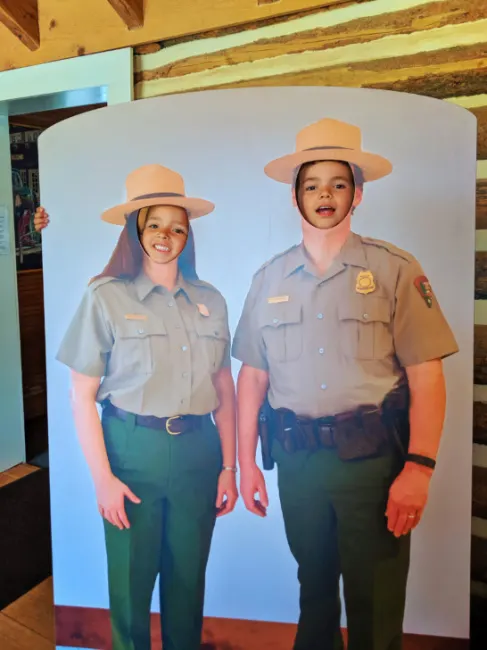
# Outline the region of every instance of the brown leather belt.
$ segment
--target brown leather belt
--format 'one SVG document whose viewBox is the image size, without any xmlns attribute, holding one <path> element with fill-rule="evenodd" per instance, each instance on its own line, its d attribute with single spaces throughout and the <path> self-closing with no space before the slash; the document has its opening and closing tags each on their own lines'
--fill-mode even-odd
<svg viewBox="0 0 487 650">
<path fill-rule="evenodd" d="M 182 415 L 167 417 L 161 417 L 133 414 L 117 407 L 108 402 L 103 405 L 103 415 L 115 417 L 125 422 L 130 416 L 135 416 L 135 424 L 139 426 L 160 430 L 164 430 L 171 435 L 179 435 L 188 431 L 200 428 L 206 420 L 210 418 L 210 414 L 200 415 Z"/>
<path fill-rule="evenodd" d="M 278 420 L 278 425 L 275 430 L 275 437 L 282 444 L 286 451 L 291 452 L 302 449 L 316 450 L 320 448 L 332 448 L 336 447 L 336 443 L 334 435 L 335 429 L 335 421 L 334 417 L 313 419 L 300 417 L 293 412 L 286 409 L 278 409 L 274 411 Z"/>
</svg>

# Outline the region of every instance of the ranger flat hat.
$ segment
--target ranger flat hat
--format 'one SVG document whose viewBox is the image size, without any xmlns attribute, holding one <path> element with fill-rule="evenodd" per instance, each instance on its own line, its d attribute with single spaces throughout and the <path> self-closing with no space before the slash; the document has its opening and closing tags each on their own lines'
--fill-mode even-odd
<svg viewBox="0 0 487 650">
<path fill-rule="evenodd" d="M 212 212 L 215 208 L 214 204 L 204 199 L 187 197 L 185 191 L 185 187 L 183 177 L 175 171 L 157 164 L 152 164 L 138 168 L 129 174 L 126 180 L 126 188 L 127 202 L 105 210 L 102 214 L 102 220 L 119 225 L 124 225 L 129 214 L 140 209 L 156 205 L 169 205 L 184 208 L 187 212 L 190 220 L 203 216 Z"/>
<path fill-rule="evenodd" d="M 305 163 L 323 160 L 331 160 L 344 161 L 355 165 L 362 170 L 364 181 L 372 181 L 388 175 L 392 170 L 392 165 L 389 160 L 379 155 L 367 152 L 362 150 L 362 139 L 360 127 L 327 117 L 307 126 L 298 132 L 296 139 L 296 151 L 274 160 L 266 165 L 264 171 L 270 178 L 283 183 L 293 183 L 295 170 Z"/>
</svg>

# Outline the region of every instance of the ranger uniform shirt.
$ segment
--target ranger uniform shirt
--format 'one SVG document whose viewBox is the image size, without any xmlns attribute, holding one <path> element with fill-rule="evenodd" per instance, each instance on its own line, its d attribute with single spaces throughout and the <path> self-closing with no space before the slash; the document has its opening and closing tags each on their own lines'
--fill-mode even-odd
<svg viewBox="0 0 487 650">
<path fill-rule="evenodd" d="M 233 341 L 232 356 L 249 366 L 269 372 L 269 402 L 273 408 L 288 408 L 302 416 L 317 418 L 353 410 L 362 405 L 378 405 L 404 376 L 405 367 L 436 359 L 441 359 L 458 352 L 458 346 L 419 263 L 412 255 L 388 243 L 351 233 L 325 276 L 319 278 L 302 242 L 264 264 L 254 276 Z M 370 292 L 361 294 L 362 287 L 368 287 Z"/>
<path fill-rule="evenodd" d="M 102 378 L 96 399 L 100 402 L 107 399 L 118 407 L 137 414 L 164 417 L 183 414 L 206 414 L 217 408 L 219 404 L 211 376 L 222 368 L 230 366 L 230 338 L 226 303 L 223 297 L 212 285 L 198 280 L 190 281 L 180 278 L 173 292 L 152 282 L 143 272 L 133 282 L 108 277 L 95 280 L 88 288 L 63 340 L 57 355 L 58 360 L 79 373 L 89 376 Z"/>
</svg>

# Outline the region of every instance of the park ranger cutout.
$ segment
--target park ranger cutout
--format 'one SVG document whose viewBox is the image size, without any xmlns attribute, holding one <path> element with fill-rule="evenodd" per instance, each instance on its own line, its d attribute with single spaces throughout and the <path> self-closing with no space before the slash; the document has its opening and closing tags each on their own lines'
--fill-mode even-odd
<svg viewBox="0 0 487 650">
<path fill-rule="evenodd" d="M 206 200 L 186 196 L 182 176 L 160 165 L 147 165 L 132 172 L 127 179 L 128 202 L 103 212 L 103 220 L 124 226 L 114 253 L 104 271 L 92 280 L 62 342 L 57 359 L 71 368 L 74 417 L 79 439 L 93 478 L 99 509 L 104 518 L 108 571 L 113 650 L 150 650 L 150 607 L 156 576 L 160 577 L 160 605 L 164 650 L 200 650 L 206 566 L 216 517 L 232 512 L 237 498 L 236 477 L 235 390 L 230 368 L 230 338 L 225 300 L 215 287 L 198 279 L 190 246 L 190 220 L 210 213 L 215 206 Z M 48 216 L 41 207 L 37 219 L 41 227 L 47 225 Z M 97 402 L 104 406 L 101 422 L 96 409 Z"/>
<path fill-rule="evenodd" d="M 269 260 L 255 273 L 234 338 L 232 355 L 242 363 L 237 385 L 240 490 L 247 509 L 264 517 L 268 503 L 264 477 L 254 459 L 260 431 L 265 470 L 277 463 L 279 492 L 288 543 L 297 562 L 300 587 L 300 615 L 294 650 L 333 650 L 341 648 L 339 578 L 343 576 L 349 650 L 399 650 L 402 646 L 402 629 L 409 564 L 410 532 L 421 520 L 443 428 L 446 401 L 442 359 L 457 352 L 457 343 L 418 261 L 410 254 L 389 243 L 357 235 L 351 231 L 351 215 L 362 199 L 364 184 L 390 174 L 393 165 L 381 156 L 363 151 L 359 127 L 332 119 L 322 119 L 298 132 L 295 151 L 266 165 L 265 173 L 274 180 L 292 185 L 292 199 L 301 216 L 303 242 Z"/>
</svg>

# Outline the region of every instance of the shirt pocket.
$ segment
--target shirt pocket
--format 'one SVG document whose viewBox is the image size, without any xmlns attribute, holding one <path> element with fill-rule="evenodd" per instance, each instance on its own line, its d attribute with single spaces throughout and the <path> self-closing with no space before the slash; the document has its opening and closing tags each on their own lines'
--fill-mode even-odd
<svg viewBox="0 0 487 650">
<path fill-rule="evenodd" d="M 340 340 L 343 353 L 347 356 L 365 360 L 380 360 L 392 355 L 394 351 L 391 324 L 390 302 L 387 297 L 373 296 L 365 296 L 355 293 L 352 299 L 346 298 L 339 305 L 338 312 L 339 316 Z"/>
<path fill-rule="evenodd" d="M 115 352 L 117 366 L 122 366 L 125 370 L 135 374 L 152 374 L 157 360 L 162 361 L 169 353 L 169 347 L 167 331 L 162 320 L 125 320 L 118 324 L 116 330 L 116 342 L 112 355 L 112 360 Z"/>
<path fill-rule="evenodd" d="M 269 359 L 278 362 L 287 362 L 297 360 L 302 355 L 303 344 L 302 307 L 300 304 L 290 303 L 266 303 L 265 307 L 260 314 L 259 324 L 266 349 Z"/>
<path fill-rule="evenodd" d="M 201 315 L 196 320 L 195 325 L 195 329 L 201 355 L 206 359 L 208 366 L 210 372 L 216 372 L 222 368 L 229 343 L 229 337 L 228 328 L 225 320 L 221 318 L 207 317 Z"/>
</svg>

